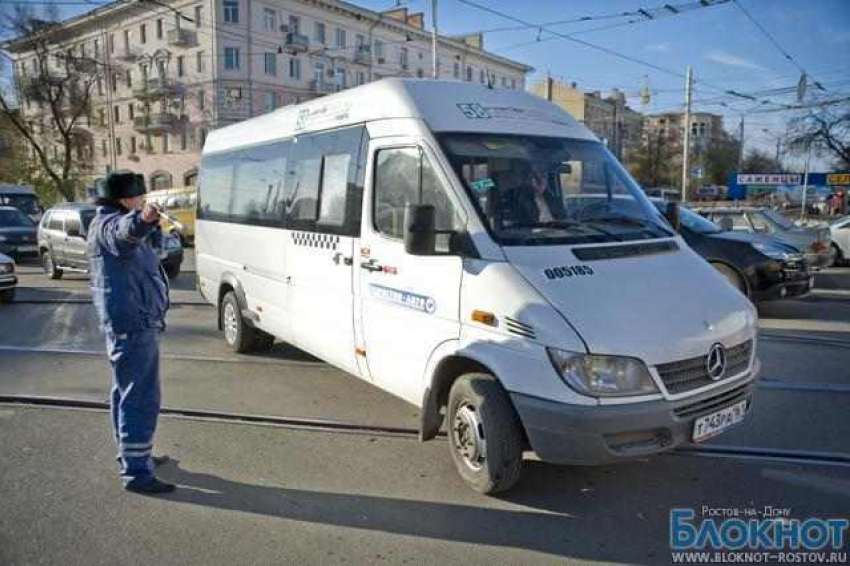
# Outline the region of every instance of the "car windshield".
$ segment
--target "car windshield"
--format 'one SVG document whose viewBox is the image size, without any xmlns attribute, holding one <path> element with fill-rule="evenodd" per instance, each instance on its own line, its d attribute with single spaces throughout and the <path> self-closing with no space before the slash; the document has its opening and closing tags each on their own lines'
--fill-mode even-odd
<svg viewBox="0 0 850 566">
<path fill-rule="evenodd" d="M 34 225 L 31 219 L 18 209 L 2 209 L 0 212 L 0 227 L 31 227 Z"/>
<path fill-rule="evenodd" d="M 785 230 L 790 230 L 795 229 L 795 225 L 788 219 L 783 215 L 775 211 L 771 210 L 765 210 L 761 212 L 770 220 L 781 228 Z"/>
<path fill-rule="evenodd" d="M 84 233 L 88 231 L 89 226 L 96 213 L 96 210 L 84 210 L 80 212 L 81 221 Z"/>
<path fill-rule="evenodd" d="M 673 232 L 639 187 L 605 147 L 599 142 L 561 138 L 490 134 L 451 133 L 439 136 L 441 145 L 494 238 L 502 245 L 534 245 L 637 240 L 674 236 Z"/>
<path fill-rule="evenodd" d="M 14 207 L 24 212 L 25 214 L 34 215 L 40 212 L 37 199 L 35 196 L 27 195 L 10 195 L 0 195 L 0 204 Z"/>
<path fill-rule="evenodd" d="M 713 234 L 723 232 L 722 228 L 710 220 L 691 210 L 680 205 L 679 214 L 681 225 L 692 232 L 703 234 Z M 656 201 L 654 203 L 661 213 L 663 209 L 667 204 L 664 202 Z"/>
</svg>

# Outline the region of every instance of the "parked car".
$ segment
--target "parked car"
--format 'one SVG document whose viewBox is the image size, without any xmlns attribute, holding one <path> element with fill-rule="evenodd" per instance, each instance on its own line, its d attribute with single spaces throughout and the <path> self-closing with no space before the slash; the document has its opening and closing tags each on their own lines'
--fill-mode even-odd
<svg viewBox="0 0 850 566">
<path fill-rule="evenodd" d="M 706 185 L 697 189 L 696 194 L 698 200 L 703 201 L 722 201 L 726 195 L 725 187 L 714 185 Z"/>
<path fill-rule="evenodd" d="M 86 236 L 89 225 L 96 213 L 96 206 L 88 203 L 67 203 L 53 208 L 47 211 L 38 229 L 38 252 L 41 257 L 45 272 L 53 279 L 60 279 L 65 271 L 70 271 L 88 273 L 89 266 L 88 262 Z M 179 275 L 183 257 L 183 249 L 178 238 L 167 234 L 163 234 L 163 249 L 161 255 L 162 265 L 168 277 L 172 279 Z"/>
<path fill-rule="evenodd" d="M 830 264 L 829 247 L 829 230 L 824 227 L 799 227 L 780 213 L 765 207 L 757 207 L 751 206 L 706 208 L 695 206 L 692 210 L 708 218 L 725 230 L 768 235 L 800 250 L 804 255 L 809 266 L 815 268 L 825 267 Z"/>
<path fill-rule="evenodd" d="M 679 214 L 681 235 L 688 245 L 727 278 L 731 284 L 752 301 L 757 302 L 804 295 L 813 287 L 813 279 L 805 259 L 799 250 L 771 236 L 737 231 L 728 231 L 682 205 Z M 651 199 L 663 215 L 667 204 L 659 199 Z"/>
<path fill-rule="evenodd" d="M 27 186 L 0 184 L 0 206 L 11 206 L 20 210 L 30 218 L 35 223 L 39 222 L 42 216 L 43 209 L 40 203 L 37 193 L 32 189 Z"/>
<path fill-rule="evenodd" d="M 831 236 L 830 249 L 831 265 L 840 265 L 850 260 L 850 215 L 838 219 L 830 224 L 829 228 Z"/>
<path fill-rule="evenodd" d="M 28 216 L 15 207 L 9 206 L 0 206 L 0 253 L 6 254 L 18 260 L 23 257 L 37 257 L 37 226 Z"/>
<path fill-rule="evenodd" d="M 159 205 L 172 219 L 176 220 L 177 224 L 163 216 L 161 220 L 161 225 L 164 232 L 169 233 L 179 238 L 184 248 L 193 243 L 195 232 L 195 222 L 197 195 L 197 187 L 179 187 L 152 191 L 146 195 L 146 202 Z"/>
<path fill-rule="evenodd" d="M 651 187 L 649 188 L 644 188 L 644 191 L 647 196 L 653 198 L 659 198 L 668 201 L 681 201 L 681 192 L 675 189 L 667 187 Z"/>
<path fill-rule="evenodd" d="M 18 280 L 15 274 L 15 263 L 10 257 L 0 253 L 0 303 L 9 303 L 14 300 L 16 288 Z"/>
</svg>

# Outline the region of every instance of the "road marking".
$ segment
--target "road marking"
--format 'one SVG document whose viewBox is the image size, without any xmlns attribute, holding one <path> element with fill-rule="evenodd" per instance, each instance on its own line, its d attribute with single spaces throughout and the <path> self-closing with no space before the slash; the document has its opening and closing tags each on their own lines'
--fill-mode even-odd
<svg viewBox="0 0 850 566">
<path fill-rule="evenodd" d="M 813 331 L 850 333 L 850 323 L 838 321 L 811 320 L 805 319 L 765 319 L 761 318 L 758 322 L 759 329 L 776 330 L 794 330 L 811 332 Z"/>
<path fill-rule="evenodd" d="M 850 455 L 839 453 L 767 448 L 717 445 L 702 445 L 700 446 L 686 446 L 675 449 L 673 454 L 678 455 L 748 460 L 766 461 L 801 465 L 850 467 Z"/>
<path fill-rule="evenodd" d="M 832 383 L 798 383 L 770 378 L 763 378 L 758 384 L 758 388 L 784 390 L 791 390 L 809 392 L 832 393 L 850 393 L 850 384 Z"/>
<path fill-rule="evenodd" d="M 221 363 L 259 364 L 276 365 L 286 365 L 312 367 L 332 367 L 322 362 L 277 360 L 273 359 L 222 357 L 160 353 L 160 358 L 177 361 L 191 361 Z M 105 350 L 76 349 L 56 347 L 36 347 L 0 345 L 0 352 L 38 353 L 87 356 L 95 356 L 102 357 L 106 355 Z"/>
</svg>

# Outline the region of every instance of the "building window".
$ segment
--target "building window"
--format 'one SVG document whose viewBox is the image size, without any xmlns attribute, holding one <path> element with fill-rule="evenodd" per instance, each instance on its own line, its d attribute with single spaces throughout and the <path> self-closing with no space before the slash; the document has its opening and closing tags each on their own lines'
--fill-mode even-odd
<svg viewBox="0 0 850 566">
<path fill-rule="evenodd" d="M 277 24 L 276 26 L 277 18 L 276 10 L 266 7 L 263 12 L 263 16 L 264 26 L 267 31 L 277 32 Z"/>
<path fill-rule="evenodd" d="M 130 139 L 130 153 L 134 155 L 137 151 L 137 141 L 135 136 L 132 136 L 128 139 Z"/>
<path fill-rule="evenodd" d="M 100 77 L 97 77 L 97 88 L 98 94 L 102 96 L 104 94 L 102 77 L 98 76 Z"/>
<path fill-rule="evenodd" d="M 264 54 L 264 71 L 266 75 L 271 76 L 276 76 L 276 54 L 274 53 L 268 52 Z"/>
<path fill-rule="evenodd" d="M 483 69 L 479 71 L 479 81 L 481 84 L 485 84 L 486 82 L 485 72 Z"/>
<path fill-rule="evenodd" d="M 134 120 L 135 116 L 135 111 L 133 103 L 129 103 L 128 106 L 128 117 L 130 121 Z"/>
<path fill-rule="evenodd" d="M 511 89 L 516 89 L 517 87 L 517 83 L 515 78 L 512 78 L 511 81 Z"/>
<path fill-rule="evenodd" d="M 272 92 L 267 92 L 264 96 L 264 103 L 266 112 L 272 112 L 276 107 L 276 93 Z"/>
<path fill-rule="evenodd" d="M 337 47 L 342 48 L 346 48 L 346 30 L 340 28 L 336 28 L 335 36 L 335 42 Z"/>
<path fill-rule="evenodd" d="M 177 60 L 177 76 L 179 77 L 183 77 L 185 73 L 185 57 L 181 55 L 177 57 L 176 62 Z"/>
<path fill-rule="evenodd" d="M 113 55 L 115 51 L 115 47 L 114 34 L 109 34 L 107 40 L 107 45 L 108 53 Z"/>
<path fill-rule="evenodd" d="M 384 58 L 383 42 L 378 39 L 374 39 L 374 54 L 376 58 Z"/>
<path fill-rule="evenodd" d="M 86 47 L 85 43 L 81 43 L 79 47 L 80 47 L 80 54 L 81 58 L 86 58 Z"/>
<path fill-rule="evenodd" d="M 188 148 L 188 137 L 187 133 L 185 129 L 183 129 L 180 134 L 180 147 L 181 151 L 186 151 Z"/>
<path fill-rule="evenodd" d="M 111 76 L 111 86 L 112 92 L 117 92 L 118 86 L 118 73 L 113 73 Z"/>
<path fill-rule="evenodd" d="M 473 78 L 473 70 L 471 66 L 467 66 L 466 69 L 466 77 L 465 81 L 472 82 Z"/>
<path fill-rule="evenodd" d="M 364 44 L 365 46 L 365 36 L 362 34 L 356 34 L 355 43 L 355 45 L 359 48 L 361 48 Z"/>
<path fill-rule="evenodd" d="M 321 22 L 315 22 L 315 41 L 321 44 L 326 44 L 326 25 Z"/>
<path fill-rule="evenodd" d="M 228 23 L 239 23 L 238 2 L 235 0 L 224 0 L 223 4 L 224 10 L 224 21 Z"/>
<path fill-rule="evenodd" d="M 203 60 L 203 52 L 199 50 L 196 54 L 196 72 L 198 73 L 202 73 L 204 69 Z"/>
<path fill-rule="evenodd" d="M 157 39 L 162 39 L 163 37 L 163 20 L 159 18 L 156 22 L 156 35 Z"/>
<path fill-rule="evenodd" d="M 163 153 L 168 153 L 170 149 L 169 145 L 169 134 L 167 133 L 163 133 L 162 136 L 162 143 Z"/>
<path fill-rule="evenodd" d="M 409 50 L 405 47 L 401 47 L 400 50 L 399 61 L 402 69 L 408 69 L 409 54 Z"/>
<path fill-rule="evenodd" d="M 202 7 L 200 6 L 195 6 L 194 11 L 194 17 L 195 25 L 198 29 L 199 28 L 201 27 L 202 17 Z"/>
<path fill-rule="evenodd" d="M 501 76 L 501 86 L 503 87 L 507 87 L 507 78 L 503 76 L 502 78 Z"/>
<path fill-rule="evenodd" d="M 104 139 L 102 139 L 102 157 L 106 158 L 108 154 L 108 150 L 107 141 L 104 137 Z"/>
<path fill-rule="evenodd" d="M 199 91 L 198 92 L 198 104 L 199 110 L 203 110 L 202 111 L 206 109 L 206 100 L 205 91 L 201 90 Z"/>
<path fill-rule="evenodd" d="M 300 32 L 300 18 L 296 16 L 289 16 L 288 21 L 288 26 L 289 32 L 297 34 L 301 33 Z"/>
<path fill-rule="evenodd" d="M 240 51 L 238 47 L 224 47 L 225 69 L 228 70 L 236 70 L 240 69 Z"/>
<path fill-rule="evenodd" d="M 416 74 L 417 78 L 422 78 L 424 77 L 424 73 L 423 69 L 419 68 L 418 67 Z"/>
<path fill-rule="evenodd" d="M 94 57 L 97 59 L 101 58 L 100 57 L 100 43 L 99 39 L 95 39 L 94 42 Z"/>
<path fill-rule="evenodd" d="M 115 138 L 115 147 L 116 155 L 122 155 L 122 142 L 121 138 Z"/>
<path fill-rule="evenodd" d="M 300 59 L 292 57 L 289 61 L 289 74 L 290 78 L 297 80 L 301 80 L 301 68 Z"/>
<path fill-rule="evenodd" d="M 335 78 L 338 85 L 342 87 L 347 87 L 347 75 L 345 67 L 340 66 L 335 69 Z"/>
<path fill-rule="evenodd" d="M 128 69 L 127 69 L 125 73 L 125 82 L 126 86 L 128 89 L 132 88 L 133 84 L 132 77 L 132 70 Z"/>
<path fill-rule="evenodd" d="M 359 70 L 356 74 L 356 82 L 357 86 L 365 84 L 365 73 Z"/>
<path fill-rule="evenodd" d="M 114 120 L 115 124 L 119 124 L 120 122 L 120 107 L 117 105 L 115 105 L 113 111 L 114 109 Z"/>
</svg>

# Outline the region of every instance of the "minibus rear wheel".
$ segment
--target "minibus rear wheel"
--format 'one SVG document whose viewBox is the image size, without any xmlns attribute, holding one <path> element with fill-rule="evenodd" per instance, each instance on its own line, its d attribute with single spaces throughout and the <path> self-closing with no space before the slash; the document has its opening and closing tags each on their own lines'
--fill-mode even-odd
<svg viewBox="0 0 850 566">
<path fill-rule="evenodd" d="M 453 384 L 449 395 L 448 410 L 449 447 L 452 458 L 460 475 L 472 488 L 481 493 L 490 494 L 509 489 L 520 479 L 522 464 L 523 436 L 519 419 L 505 391 L 493 376 L 480 373 L 471 373 L 460 376 Z"/>
<path fill-rule="evenodd" d="M 236 295 L 233 291 L 228 291 L 223 299 L 221 308 L 222 326 L 226 343 L 237 353 L 247 353 L 254 349 L 257 331 L 246 323 L 242 317 L 241 310 Z"/>
</svg>

